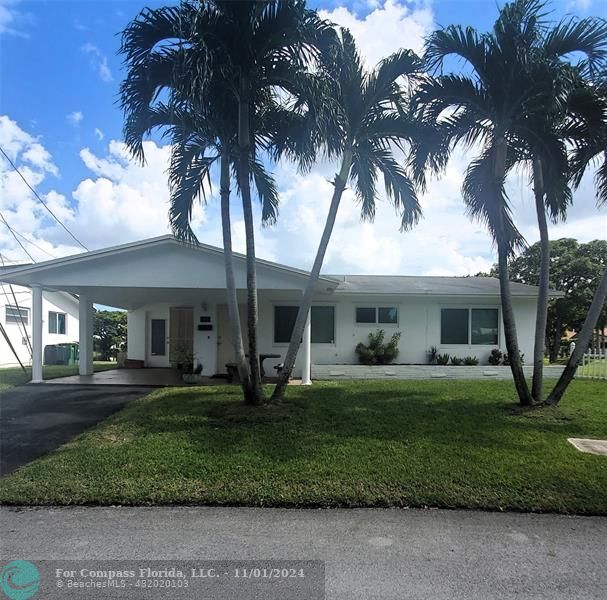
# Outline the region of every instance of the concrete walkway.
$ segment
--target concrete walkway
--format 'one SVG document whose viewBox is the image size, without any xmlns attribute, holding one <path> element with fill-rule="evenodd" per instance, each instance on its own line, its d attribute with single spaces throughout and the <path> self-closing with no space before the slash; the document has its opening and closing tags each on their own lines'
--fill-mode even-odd
<svg viewBox="0 0 607 600">
<path fill-rule="evenodd" d="M 1 516 L 2 533 L 1 554 L 3 558 L 120 560 L 135 559 L 212 560 L 313 559 L 325 561 L 327 600 L 454 600 L 459 599 L 498 600 L 604 600 L 607 596 L 606 558 L 607 518 L 453 511 L 385 510 L 300 510 L 179 507 L 175 508 L 138 508 L 2 509 Z M 178 598 L 199 598 L 201 593 L 194 590 Z"/>
</svg>

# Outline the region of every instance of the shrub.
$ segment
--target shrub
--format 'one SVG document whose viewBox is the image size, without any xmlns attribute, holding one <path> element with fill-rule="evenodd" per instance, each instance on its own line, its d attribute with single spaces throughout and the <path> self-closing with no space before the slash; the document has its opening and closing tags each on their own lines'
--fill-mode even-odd
<svg viewBox="0 0 607 600">
<path fill-rule="evenodd" d="M 503 358 L 503 365 L 506 366 L 510 366 L 510 361 L 507 353 L 504 353 Z M 521 353 L 520 356 L 521 365 L 524 365 L 525 362 L 524 357 L 524 353 Z"/>
<path fill-rule="evenodd" d="M 464 359 L 453 356 L 451 359 L 451 364 L 454 366 L 460 366 L 463 364 L 463 360 Z"/>
<path fill-rule="evenodd" d="M 490 354 L 488 358 L 488 364 L 496 366 L 500 364 L 502 360 L 503 354 L 499 349 L 493 349 Z"/>
<path fill-rule="evenodd" d="M 450 355 L 447 353 L 443 353 L 445 354 L 437 354 L 436 360 L 436 364 L 441 365 L 446 365 L 448 364 L 450 359 Z"/>
<path fill-rule="evenodd" d="M 399 354 L 398 344 L 401 336 L 400 332 L 394 333 L 388 343 L 384 343 L 385 333 L 384 329 L 380 329 L 374 333 L 370 333 L 368 337 L 368 344 L 359 343 L 355 349 L 361 364 L 370 365 L 383 365 L 388 364 L 394 360 Z"/>
<path fill-rule="evenodd" d="M 479 359 L 475 356 L 465 356 L 463 360 L 463 364 L 469 366 L 474 366 L 479 364 Z"/>
<path fill-rule="evenodd" d="M 438 352 L 438 348 L 435 346 L 431 346 L 429 351 L 428 352 L 428 360 L 429 364 L 436 364 L 437 360 Z"/>
</svg>

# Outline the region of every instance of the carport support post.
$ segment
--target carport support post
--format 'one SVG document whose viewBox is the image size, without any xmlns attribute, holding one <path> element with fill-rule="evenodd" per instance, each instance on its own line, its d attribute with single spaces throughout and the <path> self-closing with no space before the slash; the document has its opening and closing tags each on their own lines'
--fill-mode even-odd
<svg viewBox="0 0 607 600">
<path fill-rule="evenodd" d="M 42 288 L 38 285 L 32 285 L 32 376 L 31 383 L 43 383 L 43 359 L 42 336 L 43 321 L 42 316 Z"/>
<path fill-rule="evenodd" d="M 302 378 L 301 385 L 311 385 L 311 315 L 309 311 L 304 329 L 302 341 L 302 348 L 303 352 L 302 361 Z"/>
<path fill-rule="evenodd" d="M 93 304 L 86 295 L 80 293 L 79 300 L 79 375 L 93 375 Z"/>
</svg>

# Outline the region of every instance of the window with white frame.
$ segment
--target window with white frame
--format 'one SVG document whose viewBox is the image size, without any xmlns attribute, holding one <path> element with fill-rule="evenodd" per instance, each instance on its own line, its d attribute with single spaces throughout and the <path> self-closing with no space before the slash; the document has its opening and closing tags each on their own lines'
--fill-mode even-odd
<svg viewBox="0 0 607 600">
<path fill-rule="evenodd" d="M 356 308 L 356 324 L 398 324 L 398 308 L 394 306 L 376 306 L 372 307 L 360 306 Z"/>
<path fill-rule="evenodd" d="M 48 316 L 48 332 L 51 334 L 66 334 L 66 314 L 57 312 L 49 311 Z"/>
<path fill-rule="evenodd" d="M 5 308 L 5 321 L 7 324 L 12 323 L 16 323 L 23 324 L 27 326 L 29 323 L 29 308 L 16 306 L 6 305 Z"/>
<path fill-rule="evenodd" d="M 311 343 L 335 343 L 335 306 L 319 305 L 311 307 Z M 291 336 L 299 308 L 298 306 L 276 305 L 274 308 L 274 343 L 279 344 L 289 344 Z"/>
<path fill-rule="evenodd" d="M 441 313 L 441 345 L 498 345 L 499 333 L 499 314 L 497 308 L 442 308 Z"/>
</svg>

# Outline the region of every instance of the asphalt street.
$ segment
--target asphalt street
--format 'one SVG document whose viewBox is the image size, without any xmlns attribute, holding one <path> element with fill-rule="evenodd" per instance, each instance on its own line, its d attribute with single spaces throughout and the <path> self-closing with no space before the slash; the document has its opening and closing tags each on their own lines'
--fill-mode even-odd
<svg viewBox="0 0 607 600">
<path fill-rule="evenodd" d="M 0 554 L 3 559 L 120 561 L 189 560 L 315 560 L 324 562 L 327 600 L 375 599 L 380 600 L 531 599 L 604 600 L 607 596 L 607 518 L 462 511 L 375 509 L 329 510 L 301 510 L 193 507 L 93 508 L 52 508 L 22 509 L 2 508 Z M 216 598 L 193 590 L 177 594 L 140 596 L 145 598 Z M 264 597 L 244 592 L 231 600 Z M 139 596 L 90 594 L 90 598 Z"/>
</svg>

